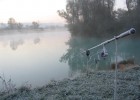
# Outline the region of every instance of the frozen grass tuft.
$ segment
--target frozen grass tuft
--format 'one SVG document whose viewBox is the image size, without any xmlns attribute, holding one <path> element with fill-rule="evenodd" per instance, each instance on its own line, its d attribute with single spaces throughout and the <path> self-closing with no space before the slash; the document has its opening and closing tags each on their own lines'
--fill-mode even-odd
<svg viewBox="0 0 140 100">
<path fill-rule="evenodd" d="M 9 93 L 13 92 L 16 88 L 14 87 L 17 85 L 13 84 L 13 83 L 11 79 L 11 78 L 7 81 L 4 76 L 3 74 L 3 78 L 1 75 L 0 78 L 1 82 L 2 80 L 2 84 L 1 93 Z"/>
</svg>

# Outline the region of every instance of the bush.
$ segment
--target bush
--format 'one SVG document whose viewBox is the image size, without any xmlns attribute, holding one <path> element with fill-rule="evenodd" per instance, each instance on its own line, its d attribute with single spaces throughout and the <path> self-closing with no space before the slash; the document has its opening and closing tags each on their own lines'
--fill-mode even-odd
<svg viewBox="0 0 140 100">
<path fill-rule="evenodd" d="M 118 66 L 116 67 L 119 69 L 123 69 L 127 67 L 130 67 L 130 65 L 135 65 L 134 60 L 135 59 L 128 59 L 126 60 L 125 60 L 118 62 Z M 114 71 L 115 67 L 115 63 L 112 63 L 111 65 L 111 69 L 113 69 Z"/>
</svg>

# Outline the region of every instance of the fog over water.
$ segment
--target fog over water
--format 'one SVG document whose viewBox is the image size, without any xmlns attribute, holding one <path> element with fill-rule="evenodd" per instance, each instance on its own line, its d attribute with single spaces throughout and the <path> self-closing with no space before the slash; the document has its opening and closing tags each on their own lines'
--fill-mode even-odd
<svg viewBox="0 0 140 100">
<path fill-rule="evenodd" d="M 58 31 L 46 31 L 39 33 L 19 33 L 8 35 L 0 35 L 0 75 L 3 76 L 3 73 L 7 81 L 10 77 L 14 83 L 18 86 L 22 85 L 23 84 L 28 81 L 28 83 L 32 84 L 34 86 L 41 86 L 53 79 L 58 80 L 68 77 L 68 75 L 69 69 L 67 64 L 59 62 L 60 57 L 61 57 L 68 47 L 65 43 L 68 40 L 69 36 L 69 32 L 65 30 L 66 31 L 60 31 L 56 30 Z"/>
<path fill-rule="evenodd" d="M 34 87 L 38 86 L 42 86 L 46 84 L 52 80 L 61 80 L 68 77 L 74 73 L 76 72 L 83 71 L 87 66 L 87 59 L 86 54 L 81 54 L 81 50 L 86 50 L 110 38 L 92 38 L 72 37 L 70 36 L 70 32 L 66 30 L 47 30 L 47 31 L 27 33 L 25 32 L 20 33 L 20 32 L 4 34 L 0 35 L 0 76 L 4 76 L 6 80 L 10 79 L 11 78 L 13 82 L 16 86 L 20 86 L 26 82 L 30 83 Z M 125 60 L 130 58 L 134 58 L 135 62 L 139 65 L 139 57 L 140 59 L 139 50 L 139 45 L 140 41 L 136 38 L 127 37 L 118 41 L 118 58 L 121 62 L 121 60 Z M 98 63 L 98 69 L 100 70 L 109 69 L 112 62 L 114 62 L 115 54 L 115 47 L 114 42 L 113 42 L 104 47 L 107 49 L 109 56 L 105 59 L 101 59 Z M 96 69 L 96 64 L 94 60 L 98 58 L 98 54 L 94 56 L 93 55 L 97 53 L 98 51 L 102 50 L 102 46 L 92 51 L 90 56 L 93 56 L 92 58 L 90 60 L 89 67 Z"/>
</svg>

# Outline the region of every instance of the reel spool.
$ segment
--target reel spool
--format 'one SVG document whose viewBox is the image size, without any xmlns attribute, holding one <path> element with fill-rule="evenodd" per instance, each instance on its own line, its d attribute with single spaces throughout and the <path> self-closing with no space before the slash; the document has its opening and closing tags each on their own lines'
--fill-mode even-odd
<svg viewBox="0 0 140 100">
<path fill-rule="evenodd" d="M 104 45 L 103 44 L 103 48 L 100 54 L 100 55 L 102 58 L 106 58 L 108 55 L 108 53 Z"/>
</svg>

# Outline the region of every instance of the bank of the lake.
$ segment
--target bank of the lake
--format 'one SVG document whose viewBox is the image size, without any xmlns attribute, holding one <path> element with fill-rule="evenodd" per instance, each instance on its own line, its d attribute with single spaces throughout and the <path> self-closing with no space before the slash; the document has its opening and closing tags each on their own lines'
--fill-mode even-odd
<svg viewBox="0 0 140 100">
<path fill-rule="evenodd" d="M 78 76 L 75 78 L 63 79 L 65 80 L 59 81 L 52 81 L 48 84 L 44 86 L 39 88 L 31 89 L 24 87 L 18 89 L 11 93 L 0 93 L 0 100 L 113 100 L 114 88 L 114 71 L 89 71 L 87 75 L 87 73 L 82 73 Z M 140 98 L 140 66 L 136 66 L 122 71 L 118 71 L 117 76 L 117 99 L 120 100 L 139 100 Z"/>
</svg>

